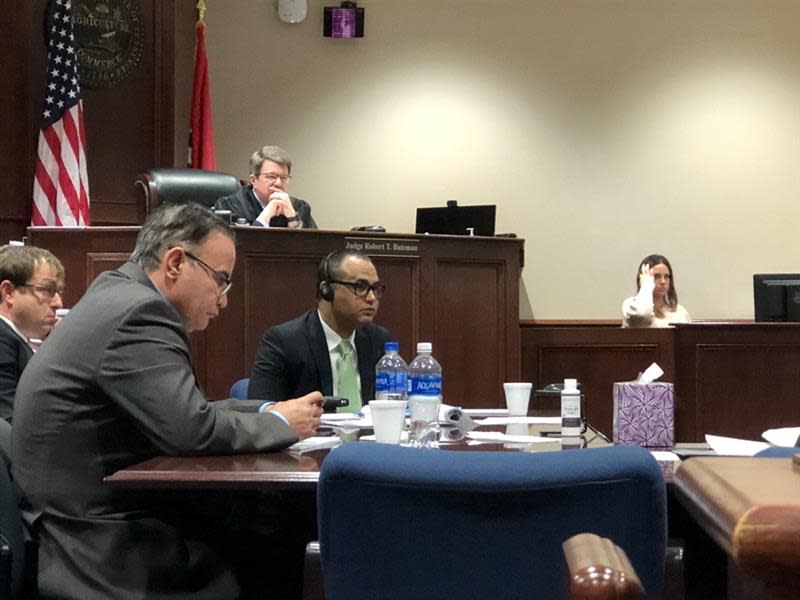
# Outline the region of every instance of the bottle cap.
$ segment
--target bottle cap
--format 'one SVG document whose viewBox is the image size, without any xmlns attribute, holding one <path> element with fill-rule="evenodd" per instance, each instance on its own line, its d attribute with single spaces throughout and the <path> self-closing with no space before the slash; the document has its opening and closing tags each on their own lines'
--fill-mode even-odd
<svg viewBox="0 0 800 600">
<path fill-rule="evenodd" d="M 394 351 L 399 351 L 399 342 L 390 341 L 386 342 L 384 348 L 385 348 L 385 352 Z"/>
<path fill-rule="evenodd" d="M 564 379 L 564 383 L 563 392 L 577 392 L 577 379 Z"/>
<path fill-rule="evenodd" d="M 428 353 L 432 352 L 432 343 L 430 342 L 418 342 L 417 345 L 417 352 L 420 353 L 426 352 Z"/>
</svg>

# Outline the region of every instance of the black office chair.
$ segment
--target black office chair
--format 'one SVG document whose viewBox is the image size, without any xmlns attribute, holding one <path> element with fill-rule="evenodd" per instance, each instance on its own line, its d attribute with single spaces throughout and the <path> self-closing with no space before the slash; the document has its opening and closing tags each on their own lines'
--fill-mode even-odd
<svg viewBox="0 0 800 600">
<path fill-rule="evenodd" d="M 23 586 L 25 575 L 25 559 L 26 545 L 21 514 L 19 509 L 17 496 L 9 472 L 10 465 L 7 461 L 7 455 L 4 454 L 4 459 L 0 465 L 0 600 L 15 600 L 23 598 Z M 11 427 L 4 419 L 0 419 L 0 447 L 7 448 L 10 442 Z"/>
<path fill-rule="evenodd" d="M 221 197 L 231 195 L 241 188 L 241 181 L 229 173 L 183 168 L 160 168 L 150 170 L 139 175 L 134 182 L 135 187 L 142 192 L 142 200 L 138 207 L 138 216 L 141 224 L 145 221 L 150 212 L 163 203 L 176 203 L 197 202 L 210 207 Z"/>
</svg>

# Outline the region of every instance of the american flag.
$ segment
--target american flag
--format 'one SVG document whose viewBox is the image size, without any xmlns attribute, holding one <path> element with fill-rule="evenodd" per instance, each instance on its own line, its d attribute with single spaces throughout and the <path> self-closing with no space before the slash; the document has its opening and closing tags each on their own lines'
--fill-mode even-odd
<svg viewBox="0 0 800 600">
<path fill-rule="evenodd" d="M 47 80 L 36 164 L 33 197 L 32 225 L 69 226 L 90 226 L 88 182 L 86 164 L 86 139 L 76 60 L 70 0 L 54 0 L 48 13 L 52 16 L 48 21 L 48 55 Z"/>
</svg>

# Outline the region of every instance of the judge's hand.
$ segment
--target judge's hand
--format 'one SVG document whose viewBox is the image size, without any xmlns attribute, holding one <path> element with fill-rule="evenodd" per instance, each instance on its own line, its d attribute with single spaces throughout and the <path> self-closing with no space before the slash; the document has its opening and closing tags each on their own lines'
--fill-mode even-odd
<svg viewBox="0 0 800 600">
<path fill-rule="evenodd" d="M 269 410 L 275 410 L 285 417 L 289 424 L 295 431 L 301 440 L 309 437 L 314 434 L 316 429 L 320 424 L 320 417 L 323 411 L 322 407 L 323 397 L 320 392 L 313 392 L 299 398 L 276 403 L 271 406 Z"/>
<path fill-rule="evenodd" d="M 646 263 L 642 265 L 641 270 L 639 274 L 639 283 L 640 289 L 648 280 L 654 285 L 654 280 L 651 267 Z"/>
<path fill-rule="evenodd" d="M 289 195 L 284 191 L 278 189 L 274 189 L 269 197 L 268 203 L 257 218 L 262 224 L 267 225 L 273 217 L 282 215 L 288 218 L 294 217 L 296 214 Z M 289 227 L 298 227 L 299 223 L 296 221 L 289 222 Z"/>
</svg>

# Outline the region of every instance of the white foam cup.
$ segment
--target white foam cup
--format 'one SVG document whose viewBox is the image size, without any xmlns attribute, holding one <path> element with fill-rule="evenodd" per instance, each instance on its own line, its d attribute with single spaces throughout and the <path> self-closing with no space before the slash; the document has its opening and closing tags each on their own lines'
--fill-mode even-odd
<svg viewBox="0 0 800 600">
<path fill-rule="evenodd" d="M 526 423 L 510 423 L 506 425 L 506 429 L 505 434 L 511 436 L 530 436 L 530 426 Z"/>
<path fill-rule="evenodd" d="M 405 410 L 407 402 L 404 400 L 371 400 L 369 404 L 376 441 L 381 443 L 396 444 L 400 442 L 405 420 Z"/>
<path fill-rule="evenodd" d="M 528 382 L 518 382 L 510 383 L 508 382 L 503 384 L 508 412 L 509 416 L 527 416 L 529 400 L 532 387 L 532 383 Z"/>
</svg>

